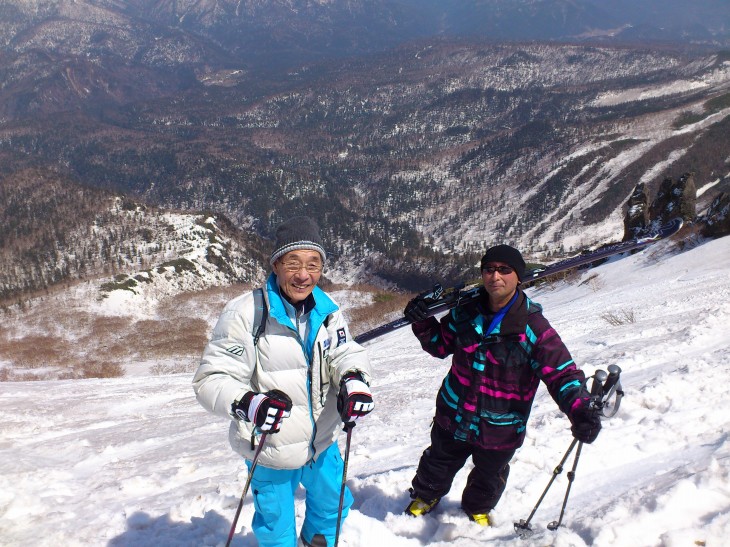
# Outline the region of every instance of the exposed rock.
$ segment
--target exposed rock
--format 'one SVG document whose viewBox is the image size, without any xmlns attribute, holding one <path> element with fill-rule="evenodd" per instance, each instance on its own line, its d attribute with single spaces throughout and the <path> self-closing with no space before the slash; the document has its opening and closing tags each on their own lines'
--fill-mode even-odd
<svg viewBox="0 0 730 547">
<path fill-rule="evenodd" d="M 648 194 L 644 183 L 638 183 L 627 203 L 627 210 L 624 220 L 624 241 L 641 236 L 652 223 L 662 224 L 674 218 L 679 217 L 686 221 L 693 221 L 696 216 L 696 188 L 693 173 L 685 173 L 676 182 L 670 177 L 665 178 L 661 184 L 655 198 L 647 208 Z"/>
<path fill-rule="evenodd" d="M 635 238 L 643 231 L 649 223 L 648 194 L 644 183 L 639 183 L 634 190 L 627 203 L 628 209 L 624 221 L 624 241 Z"/>
<path fill-rule="evenodd" d="M 677 182 L 668 177 L 661 183 L 659 190 L 649 210 L 649 214 L 650 220 L 664 222 L 676 217 L 681 216 L 685 221 L 693 220 L 696 215 L 696 189 L 693 173 L 685 173 Z"/>
<path fill-rule="evenodd" d="M 716 197 L 711 204 L 707 212 L 702 219 L 702 227 L 701 232 L 703 236 L 716 238 L 730 234 L 730 195 L 723 192 Z"/>
</svg>

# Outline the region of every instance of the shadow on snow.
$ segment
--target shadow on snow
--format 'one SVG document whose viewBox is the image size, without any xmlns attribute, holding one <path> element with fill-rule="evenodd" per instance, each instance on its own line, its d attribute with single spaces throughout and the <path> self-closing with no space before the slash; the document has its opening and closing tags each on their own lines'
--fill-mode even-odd
<svg viewBox="0 0 730 547">
<path fill-rule="evenodd" d="M 168 514 L 157 517 L 153 517 L 143 512 L 136 512 L 127 519 L 127 530 L 123 533 L 109 541 L 108 547 L 158 547 L 162 544 L 166 547 L 220 546 L 225 545 L 230 529 L 231 521 L 214 511 L 207 511 L 203 517 L 192 517 L 189 522 L 181 522 L 173 521 Z M 257 543 L 252 532 L 246 528 L 241 529 L 241 524 L 239 520 L 239 528 L 231 543 L 231 547 L 254 547 Z"/>
</svg>

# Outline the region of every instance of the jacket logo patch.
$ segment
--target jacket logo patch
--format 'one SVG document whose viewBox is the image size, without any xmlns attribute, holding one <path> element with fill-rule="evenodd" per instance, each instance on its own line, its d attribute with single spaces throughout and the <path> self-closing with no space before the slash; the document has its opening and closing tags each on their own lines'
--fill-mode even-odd
<svg viewBox="0 0 730 547">
<path fill-rule="evenodd" d="M 346 342 L 346 332 L 344 328 L 341 328 L 337 330 L 337 335 L 338 339 L 337 346 Z"/>
<path fill-rule="evenodd" d="M 227 348 L 226 349 L 227 352 L 237 356 L 239 356 L 243 355 L 244 351 L 244 347 L 241 345 L 234 345 Z"/>
</svg>

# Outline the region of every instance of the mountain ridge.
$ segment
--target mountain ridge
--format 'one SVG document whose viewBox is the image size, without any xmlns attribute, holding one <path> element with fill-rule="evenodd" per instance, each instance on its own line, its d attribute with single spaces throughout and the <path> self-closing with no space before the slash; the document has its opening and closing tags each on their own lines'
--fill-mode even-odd
<svg viewBox="0 0 730 547">
<path fill-rule="evenodd" d="M 730 118 L 730 60 L 719 54 L 540 44 L 490 44 L 441 40 L 406 46 L 378 56 L 309 67 L 307 71 L 287 73 L 273 83 L 243 74 L 238 85 L 202 85 L 185 93 L 118 106 L 90 107 L 5 122 L 0 128 L 0 157 L 6 173 L 39 165 L 80 185 L 126 194 L 142 203 L 192 212 L 210 210 L 228 217 L 236 228 L 270 239 L 276 224 L 289 215 L 315 212 L 333 249 L 333 269 L 340 281 L 357 272 L 360 282 L 392 283 L 414 289 L 433 281 L 456 283 L 490 242 L 507 241 L 534 255 L 568 252 L 620 237 L 623 206 L 639 181 L 655 190 L 664 177 L 694 172 L 697 188 L 712 186 L 699 202 L 700 209 L 728 187 L 726 156 Z"/>
<path fill-rule="evenodd" d="M 207 210 L 228 219 L 236 231 L 269 241 L 278 222 L 294 214 L 315 214 L 332 249 L 332 278 L 417 289 L 434 281 L 453 284 L 468 273 L 487 244 L 508 241 L 533 256 L 547 258 L 620 238 L 624 205 L 637 183 L 655 191 L 662 179 L 694 172 L 702 208 L 730 186 L 726 161 L 730 128 L 730 55 L 725 51 L 687 46 L 585 43 L 489 40 L 449 36 L 449 20 L 434 35 L 401 33 L 402 43 L 374 42 L 369 49 L 339 47 L 333 55 L 315 52 L 319 31 L 349 29 L 353 39 L 378 30 L 359 15 L 385 18 L 398 29 L 401 11 L 426 19 L 455 3 L 424 2 L 416 13 L 412 1 L 250 2 L 170 2 L 3 0 L 0 24 L 5 43 L 0 52 L 0 165 L 7 185 L 28 169 L 154 207 L 197 214 Z M 224 33 L 215 38 L 211 29 L 227 16 L 234 27 L 253 13 L 260 17 L 246 22 L 263 28 L 284 22 L 275 39 L 298 36 L 296 47 L 312 50 L 306 65 L 291 57 L 264 69 L 245 57 L 245 44 Z M 475 1 L 459 5 L 475 22 L 487 11 L 506 18 L 516 5 L 533 14 L 548 8 L 562 14 L 570 6 L 596 10 L 597 3 Z M 718 21 L 725 12 L 709 0 L 697 4 L 697 13 L 713 9 Z M 353 29 L 334 16 L 342 12 L 367 29 Z M 665 3 L 666 18 L 679 9 L 680 2 Z M 307 36 L 305 23 L 316 16 L 319 25 Z M 13 280 L 16 290 L 33 274 Z M 622 23 L 606 15 L 611 28 Z"/>
</svg>

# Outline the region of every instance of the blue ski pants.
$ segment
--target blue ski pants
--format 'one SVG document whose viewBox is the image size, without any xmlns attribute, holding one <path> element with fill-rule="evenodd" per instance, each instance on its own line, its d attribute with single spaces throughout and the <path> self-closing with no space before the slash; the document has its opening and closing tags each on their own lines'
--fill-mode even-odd
<svg viewBox="0 0 730 547">
<path fill-rule="evenodd" d="M 261 547 L 296 547 L 297 541 L 295 506 L 295 494 L 300 484 L 306 489 L 306 502 L 305 517 L 300 536 L 309 542 L 315 534 L 322 534 L 326 537 L 328 546 L 333 546 L 335 539 L 339 501 L 344 465 L 337 443 L 333 444 L 323 452 L 315 462 L 311 462 L 298 469 L 288 470 L 273 469 L 257 465 L 251 481 L 255 511 L 252 524 L 252 530 Z M 343 503 L 342 522 L 346 517 L 353 502 L 353 496 L 346 486 Z M 247 461 L 249 468 L 251 463 Z"/>
</svg>

